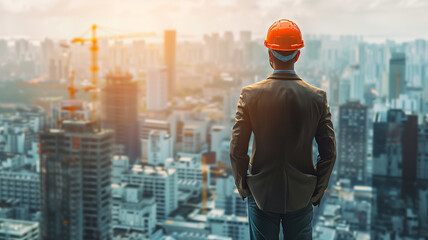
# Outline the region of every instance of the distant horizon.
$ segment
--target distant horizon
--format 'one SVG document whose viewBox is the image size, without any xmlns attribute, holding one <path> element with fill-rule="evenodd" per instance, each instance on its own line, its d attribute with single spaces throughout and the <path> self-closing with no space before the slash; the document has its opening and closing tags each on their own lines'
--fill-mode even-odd
<svg viewBox="0 0 428 240">
<path fill-rule="evenodd" d="M 271 0 L 267 1 L 259 0 L 160 0 L 156 1 L 138 0 L 93 0 L 89 1 L 81 0 L 0 0 L 0 37 L 4 38 L 12 36 L 42 39 L 46 36 L 56 39 L 69 39 L 79 36 L 94 23 L 106 27 L 107 32 L 113 33 L 152 32 L 160 32 L 166 29 L 176 29 L 179 34 L 201 36 L 205 33 L 231 31 L 236 33 L 242 30 L 252 31 L 254 37 L 264 37 L 270 25 L 275 21 L 282 18 L 287 18 L 297 23 L 303 33 L 337 35 L 350 35 L 363 36 L 367 39 L 392 39 L 400 42 L 404 39 L 428 39 L 425 33 L 427 19 L 428 1 L 418 0 L 358 0 Z"/>
<path fill-rule="evenodd" d="M 307 40 L 304 36 L 314 36 L 318 37 L 323 36 L 329 36 L 334 39 L 345 36 L 348 37 L 362 37 L 364 42 L 379 44 L 384 43 L 387 41 L 393 41 L 399 44 L 407 42 L 412 42 L 418 40 L 423 40 L 428 41 L 428 36 L 424 37 L 392 36 L 372 35 L 350 34 L 344 34 L 312 33 L 308 33 L 303 35 L 303 40 Z M 65 37 L 58 37 L 44 36 L 36 37 L 21 35 L 15 36 L 0 36 L 0 39 L 4 39 L 10 41 L 22 39 L 26 39 L 30 41 L 39 42 L 48 39 L 55 41 L 68 41 L 74 38 L 72 37 L 69 38 Z M 203 41 L 203 35 L 210 35 L 214 33 L 218 33 L 221 39 L 224 32 L 228 32 L 228 30 L 224 31 L 216 32 L 209 32 L 201 34 L 184 34 L 180 37 L 180 32 L 177 31 L 177 41 L 180 42 L 188 41 L 193 42 L 199 42 Z M 159 40 L 163 40 L 163 31 L 158 33 L 159 35 L 155 37 L 151 37 L 146 39 L 142 38 L 118 39 L 127 42 L 131 42 L 135 40 L 140 40 L 142 39 L 150 43 L 153 42 L 159 42 L 157 41 L 152 41 L 155 39 Z M 263 45 L 264 36 L 258 35 L 253 35 L 252 31 L 252 40 L 260 40 Z M 240 31 L 232 31 L 234 36 L 235 43 L 239 38 L 239 32 L 242 31 L 249 31 L 247 30 L 240 30 Z M 90 36 L 88 33 L 86 36 L 88 39 Z M 100 34 L 100 36 L 104 36 L 106 34 Z M 134 32 L 128 32 L 131 34 Z M 113 39 L 108 41 L 114 41 Z"/>
</svg>

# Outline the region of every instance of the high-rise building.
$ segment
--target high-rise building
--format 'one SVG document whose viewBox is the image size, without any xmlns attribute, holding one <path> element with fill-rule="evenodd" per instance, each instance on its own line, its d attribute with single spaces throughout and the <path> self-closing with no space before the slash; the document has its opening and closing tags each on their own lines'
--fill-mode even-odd
<svg viewBox="0 0 428 240">
<path fill-rule="evenodd" d="M 346 178 L 350 179 L 352 185 L 364 185 L 366 177 L 366 161 L 367 155 L 366 151 L 367 139 L 367 108 L 358 101 L 349 101 L 345 104 L 339 106 L 338 146 L 338 175 L 339 179 Z"/>
<path fill-rule="evenodd" d="M 383 120 L 379 118 L 379 114 L 373 126 L 373 176 L 379 176 L 401 178 L 412 181 L 416 179 L 417 159 L 417 148 L 418 142 L 417 138 L 418 124 L 416 115 L 408 115 L 400 109 L 392 109 L 387 112 L 387 118 Z"/>
<path fill-rule="evenodd" d="M 389 61 L 389 100 L 398 99 L 399 95 L 405 92 L 406 84 L 405 80 L 406 74 L 405 75 L 406 61 L 406 57 L 404 53 L 400 52 L 394 52 L 391 54 L 391 58 Z"/>
<path fill-rule="evenodd" d="M 120 73 L 108 74 L 106 77 L 106 85 L 102 92 L 101 117 L 101 124 L 104 129 L 115 129 L 115 138 L 116 144 L 123 148 L 123 152 L 119 152 L 119 154 L 123 154 L 129 157 L 130 164 L 133 164 L 140 156 L 139 128 L 138 115 L 138 84 L 136 81 L 132 81 L 132 75 L 127 73 Z"/>
<path fill-rule="evenodd" d="M 398 235 L 403 238 L 420 239 L 427 238 L 428 234 L 426 220 L 428 216 L 427 212 L 428 186 L 426 179 L 418 173 L 418 169 L 426 164 L 426 158 L 421 159 L 421 156 L 426 150 L 423 139 L 423 131 L 425 127 L 418 128 L 418 120 L 417 115 L 409 115 L 399 109 L 392 109 L 387 112 L 387 119 L 381 119 L 379 113 L 376 117 L 373 127 L 373 186 L 376 194 L 372 201 L 372 239 L 394 239 Z"/>
<path fill-rule="evenodd" d="M 314 61 L 319 60 L 321 51 L 322 41 L 318 39 L 312 39 L 308 40 L 305 40 L 306 53 L 305 54 L 310 61 Z"/>
<path fill-rule="evenodd" d="M 344 78 L 342 77 L 339 82 L 339 97 L 338 95 L 339 104 L 345 104 L 348 100 L 350 95 L 351 89 L 351 82 L 348 78 Z"/>
<path fill-rule="evenodd" d="M 364 103 L 364 79 L 361 71 L 361 66 L 359 65 L 354 65 L 350 67 L 350 84 L 351 82 L 350 89 L 350 99 L 356 99 L 360 101 L 362 103 Z"/>
<path fill-rule="evenodd" d="M 168 95 L 168 77 L 167 73 L 168 69 L 159 67 L 157 68 L 154 67 L 147 69 L 146 82 L 146 95 L 147 111 L 161 111 L 167 109 Z"/>
<path fill-rule="evenodd" d="M 45 111 L 42 107 L 38 106 L 21 106 L 16 108 L 16 115 L 26 119 L 28 120 L 28 123 L 31 129 L 35 132 L 45 129 L 46 125 L 46 115 Z"/>
<path fill-rule="evenodd" d="M 110 228 L 111 216 L 110 206 L 111 202 L 111 161 L 114 143 L 114 132 L 110 130 L 98 130 L 91 121 L 70 121 L 63 121 L 62 129 L 51 129 L 40 133 L 40 167 L 41 205 L 41 238 L 46 240 L 67 239 L 87 240 L 98 239 L 106 240 L 111 239 L 111 232 Z"/>
<path fill-rule="evenodd" d="M 236 106 L 239 100 L 240 94 L 240 92 L 235 90 L 232 90 L 223 95 L 223 116 L 225 120 L 235 119 L 236 110 Z"/>
<path fill-rule="evenodd" d="M 176 31 L 174 30 L 165 30 L 164 33 L 164 56 L 165 64 L 167 68 L 168 90 L 168 95 L 172 97 L 175 93 L 176 89 Z"/>
<path fill-rule="evenodd" d="M 210 148 L 209 150 L 216 153 L 216 160 L 220 160 L 222 148 L 221 150 L 221 142 L 225 140 L 229 140 L 230 136 L 229 135 L 228 129 L 224 126 L 220 125 L 215 125 L 211 127 L 210 136 Z"/>
<path fill-rule="evenodd" d="M 165 160 L 168 158 L 173 157 L 173 140 L 171 136 L 169 135 L 167 131 L 163 130 L 152 130 L 149 135 L 148 144 L 148 164 L 154 165 L 165 164 Z"/>
<path fill-rule="evenodd" d="M 18 61 L 23 61 L 26 57 L 31 49 L 31 44 L 29 40 L 27 39 L 19 39 L 15 40 L 15 56 Z"/>
<path fill-rule="evenodd" d="M 0 61 L 6 61 L 9 56 L 9 52 L 8 41 L 5 39 L 0 39 Z"/>
<path fill-rule="evenodd" d="M 141 146 L 142 158 L 147 160 L 149 151 L 148 146 L 149 136 L 151 131 L 154 130 L 158 130 L 163 131 L 163 130 L 171 134 L 171 126 L 169 122 L 165 120 L 151 119 L 145 119 L 141 121 L 141 130 L 140 134 L 141 142 Z"/>
<path fill-rule="evenodd" d="M 202 130 L 202 126 L 197 124 L 186 124 L 185 126 L 184 124 L 183 135 L 183 152 L 190 153 L 197 153 L 201 152 L 202 148 L 201 149 L 203 141 L 204 142 Z"/>
<path fill-rule="evenodd" d="M 423 179 L 428 180 L 428 119 L 425 119 L 423 124 L 419 126 L 418 135 L 418 139 L 417 141 L 419 145 L 418 148 L 417 163 L 418 161 L 417 172 L 417 178 L 419 179 Z M 428 221 L 427 224 L 428 226 Z"/>
<path fill-rule="evenodd" d="M 240 49 L 242 53 L 242 60 L 246 62 L 253 59 L 253 57 L 254 59 L 252 45 L 253 47 L 252 40 L 252 35 L 251 31 L 240 31 L 239 36 Z"/>
<path fill-rule="evenodd" d="M 36 172 L 24 171 L 23 169 L 11 170 L 0 169 L 0 201 L 5 201 L 11 199 L 15 200 L 19 200 L 21 205 L 27 207 L 31 211 L 39 211 L 40 207 L 40 191 L 39 176 Z"/>
<path fill-rule="evenodd" d="M 112 183 L 115 184 L 120 184 L 121 182 L 122 175 L 125 171 L 129 170 L 129 159 L 127 156 L 121 155 L 114 155 L 112 159 Z"/>
<path fill-rule="evenodd" d="M 231 64 L 233 61 L 234 40 L 233 32 L 231 31 L 225 31 L 220 43 L 221 46 L 219 50 L 220 52 L 220 59 L 221 63 L 226 64 Z"/>
<path fill-rule="evenodd" d="M 152 193 L 156 201 L 156 215 L 157 221 L 164 221 L 172 211 L 174 211 L 178 206 L 178 175 L 176 170 L 162 167 L 161 166 L 139 165 L 134 165 L 132 169 L 124 173 L 122 182 L 135 185 L 142 185 L 145 192 Z"/>
<path fill-rule="evenodd" d="M 36 141 L 37 133 L 33 129 L 34 125 L 32 123 L 31 119 L 26 117 L 16 116 L 2 116 L 0 119 L 3 123 L 3 134 L 5 138 L 5 151 L 11 153 L 26 154 L 32 147 L 32 143 Z"/>
</svg>

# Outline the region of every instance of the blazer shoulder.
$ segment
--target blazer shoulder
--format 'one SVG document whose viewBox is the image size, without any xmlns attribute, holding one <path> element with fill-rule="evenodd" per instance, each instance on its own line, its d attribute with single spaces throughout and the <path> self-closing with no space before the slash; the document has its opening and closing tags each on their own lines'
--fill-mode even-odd
<svg viewBox="0 0 428 240">
<path fill-rule="evenodd" d="M 244 86 L 241 90 L 242 90 L 242 93 L 249 95 L 249 94 L 253 94 L 259 90 L 259 89 L 263 88 L 264 82 L 265 81 L 261 81 L 259 82 L 253 83 L 249 85 Z"/>
<path fill-rule="evenodd" d="M 302 82 L 309 91 L 310 92 L 312 93 L 314 97 L 320 101 L 324 101 L 324 97 L 326 97 L 326 91 L 320 88 L 310 85 L 310 84 L 303 81 Z"/>
</svg>

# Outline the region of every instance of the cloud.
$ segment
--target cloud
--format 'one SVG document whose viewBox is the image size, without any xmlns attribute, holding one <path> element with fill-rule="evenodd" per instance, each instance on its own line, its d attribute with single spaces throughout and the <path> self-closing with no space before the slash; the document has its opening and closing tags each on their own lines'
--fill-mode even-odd
<svg viewBox="0 0 428 240">
<path fill-rule="evenodd" d="M 155 1 L 145 0 L 40 0 L 0 0 L 0 36 L 9 36 L 24 35 L 32 37 L 65 37 L 70 38 L 80 34 L 94 23 L 129 32 L 156 31 L 173 28 L 184 34 L 200 34 L 214 32 L 251 30 L 255 36 L 263 36 L 272 22 L 281 18 L 289 18 L 295 21 L 305 33 L 346 34 L 398 37 L 402 36 L 423 37 L 426 22 L 427 2 L 420 0 L 283 0 L 180 0 L 159 0 Z"/>
<path fill-rule="evenodd" d="M 15 13 L 25 13 L 29 12 L 33 10 L 38 11 L 42 11 L 51 6 L 56 2 L 59 0 L 39 0 L 35 1 L 21 0 L 0 0 L 0 8 L 3 9 L 8 12 Z"/>
</svg>

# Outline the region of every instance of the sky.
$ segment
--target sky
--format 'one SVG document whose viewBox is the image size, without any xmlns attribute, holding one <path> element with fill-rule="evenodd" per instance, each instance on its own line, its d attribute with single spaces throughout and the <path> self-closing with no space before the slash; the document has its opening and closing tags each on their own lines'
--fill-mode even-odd
<svg viewBox="0 0 428 240">
<path fill-rule="evenodd" d="M 59 38 L 71 38 L 80 36 L 95 23 L 109 30 L 104 35 L 132 32 L 156 32 L 160 33 L 165 29 L 176 29 L 179 35 L 201 36 L 206 33 L 232 31 L 236 33 L 241 30 L 251 30 L 254 37 L 264 37 L 269 26 L 276 20 L 283 18 L 289 19 L 297 23 L 304 34 L 360 35 L 370 38 L 386 38 L 400 40 L 405 39 L 428 38 L 428 0 L 0 0 L 0 37 Z"/>
</svg>

